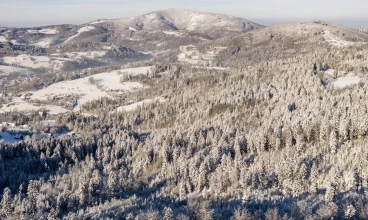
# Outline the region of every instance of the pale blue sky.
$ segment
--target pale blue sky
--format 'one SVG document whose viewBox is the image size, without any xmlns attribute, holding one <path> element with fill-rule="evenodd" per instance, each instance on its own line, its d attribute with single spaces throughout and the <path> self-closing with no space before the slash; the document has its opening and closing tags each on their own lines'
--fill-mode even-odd
<svg viewBox="0 0 368 220">
<path fill-rule="evenodd" d="M 184 8 L 207 12 L 220 13 L 242 17 L 262 24 L 269 25 L 280 23 L 303 21 L 323 20 L 333 22 L 352 27 L 368 27 L 368 0 L 260 0 L 0 0 L 0 26 L 8 26 L 25 27 L 67 23 L 75 24 L 79 24 L 102 18 L 120 18 L 138 15 L 161 9 L 174 8 Z"/>
</svg>

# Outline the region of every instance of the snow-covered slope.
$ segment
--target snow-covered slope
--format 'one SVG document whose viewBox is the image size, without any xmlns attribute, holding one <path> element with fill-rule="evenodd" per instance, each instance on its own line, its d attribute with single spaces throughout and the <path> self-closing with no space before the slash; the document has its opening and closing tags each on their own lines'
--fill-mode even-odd
<svg viewBox="0 0 368 220">
<path fill-rule="evenodd" d="M 292 58 L 300 54 L 312 52 L 318 50 L 331 51 L 338 54 L 341 49 L 347 49 L 350 47 L 358 47 L 368 45 L 368 33 L 357 31 L 357 30 L 321 21 L 314 21 L 316 22 L 283 24 L 263 28 L 234 36 L 230 36 L 219 39 L 213 41 L 209 41 L 197 46 L 197 50 L 204 54 L 208 53 L 217 47 L 226 48 L 218 54 L 213 62 L 219 65 L 229 67 L 240 64 L 244 66 L 254 65 L 257 62 L 263 62 L 266 58 L 269 62 L 271 60 L 284 59 L 288 57 Z M 234 62 L 236 60 L 242 62 Z"/>
<path fill-rule="evenodd" d="M 154 12 L 130 18 L 107 20 L 100 20 L 80 25 L 55 25 L 31 28 L 4 28 L 0 30 L 0 56 L 6 64 L 18 65 L 22 67 L 51 69 L 59 71 L 73 71 L 78 67 L 84 68 L 108 65 L 112 65 L 152 58 L 157 55 L 168 54 L 183 45 L 196 44 L 226 36 L 233 36 L 244 32 L 264 27 L 260 25 L 245 19 L 226 15 L 200 12 L 184 9 L 170 9 Z M 50 61 L 38 62 L 39 58 L 34 56 L 44 56 L 49 57 Z M 33 59 L 28 59 L 29 55 Z"/>
</svg>

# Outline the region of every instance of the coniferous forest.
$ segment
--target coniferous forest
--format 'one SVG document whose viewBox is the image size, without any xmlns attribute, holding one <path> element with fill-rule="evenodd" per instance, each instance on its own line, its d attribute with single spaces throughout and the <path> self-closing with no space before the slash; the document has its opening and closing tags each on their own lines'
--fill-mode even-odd
<svg viewBox="0 0 368 220">
<path fill-rule="evenodd" d="M 55 120 L 58 127 L 74 133 L 60 137 L 30 138 L 14 143 L 0 142 L 0 219 L 166 219 L 229 219 L 233 220 L 258 219 L 368 219 L 368 95 L 367 73 L 368 47 L 366 42 L 337 48 L 321 37 L 321 28 L 331 28 L 347 41 L 354 42 L 368 40 L 364 31 L 342 29 L 330 24 L 318 22 L 311 23 L 308 30 L 301 24 L 264 28 L 203 43 L 197 46 L 199 52 L 218 46 L 227 47 L 211 62 L 213 67 L 192 65 L 174 60 L 169 55 L 142 62 L 136 65 L 152 65 L 149 73 L 137 76 L 122 77 L 122 81 L 138 81 L 147 86 L 118 98 L 100 98 L 81 105 L 79 111 L 72 111 L 54 116 L 41 116 L 37 113 L 27 114 L 19 111 L 0 113 L 0 120 L 21 124 L 29 123 L 35 131 L 42 117 Z M 130 100 L 138 101 L 160 97 L 165 101 L 147 102 L 131 111 L 116 111 L 118 107 Z M 338 88 L 330 83 L 351 74 L 362 79 L 357 83 Z M 98 83 L 90 77 L 90 83 Z"/>
</svg>

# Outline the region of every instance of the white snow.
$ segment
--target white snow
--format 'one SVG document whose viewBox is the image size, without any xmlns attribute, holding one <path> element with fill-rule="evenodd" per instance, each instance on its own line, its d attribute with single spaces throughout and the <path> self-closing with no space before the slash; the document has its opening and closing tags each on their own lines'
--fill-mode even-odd
<svg viewBox="0 0 368 220">
<path fill-rule="evenodd" d="M 129 30 L 133 31 L 137 31 L 138 30 L 132 27 L 129 27 Z"/>
<path fill-rule="evenodd" d="M 2 36 L 0 36 L 0 42 L 7 42 L 9 41 L 5 38 L 7 37 Z"/>
<path fill-rule="evenodd" d="M 42 29 L 40 30 L 27 30 L 28 33 L 35 34 L 39 33 L 44 34 L 46 34 L 53 35 L 58 33 L 58 30 L 56 29 Z"/>
<path fill-rule="evenodd" d="M 160 97 L 158 98 L 152 99 L 148 99 L 138 102 L 125 106 L 118 107 L 116 111 L 120 113 L 121 112 L 126 112 L 135 110 L 137 108 L 146 104 L 151 104 L 149 103 L 157 102 L 162 103 L 160 102 L 165 102 L 166 100 Z"/>
<path fill-rule="evenodd" d="M 23 43 L 19 43 L 15 40 L 11 40 L 10 42 L 15 45 L 25 45 Z"/>
<path fill-rule="evenodd" d="M 333 69 L 329 69 L 323 72 L 325 73 L 323 74 L 333 77 L 335 76 L 335 70 Z"/>
<path fill-rule="evenodd" d="M 148 66 L 146 67 L 142 67 L 132 68 L 119 70 L 120 74 L 138 75 L 142 74 L 146 74 L 148 70 L 149 72 L 151 68 L 152 67 Z"/>
<path fill-rule="evenodd" d="M 46 39 L 37 43 L 32 44 L 34 45 L 42 48 L 49 48 L 51 44 L 52 39 L 51 41 L 51 39 Z"/>
<path fill-rule="evenodd" d="M 93 26 L 86 26 L 81 28 L 80 28 L 77 33 L 77 34 L 74 35 L 68 38 L 64 43 L 66 43 L 75 38 L 79 36 L 81 33 L 88 32 L 95 29 L 95 27 Z"/>
<path fill-rule="evenodd" d="M 12 144 L 19 142 L 20 140 L 15 139 L 15 136 L 14 136 L 7 132 L 0 132 L 0 142 L 4 141 Z"/>
<path fill-rule="evenodd" d="M 92 24 L 98 24 L 103 23 L 107 20 L 98 20 L 100 21 L 96 21 L 89 23 Z"/>
<path fill-rule="evenodd" d="M 328 31 L 324 31 L 323 34 L 324 39 L 330 44 L 337 47 L 342 47 L 351 46 L 357 43 L 354 42 L 351 42 L 343 40 L 334 35 Z"/>
<path fill-rule="evenodd" d="M 119 70 L 110 72 L 101 73 L 70 81 L 66 81 L 53 84 L 46 88 L 38 91 L 34 92 L 30 99 L 46 100 L 53 95 L 79 95 L 78 104 L 75 110 L 78 110 L 80 105 L 82 105 L 90 101 L 95 100 L 101 97 L 113 97 L 107 92 L 114 91 L 129 91 L 141 88 L 143 88 L 143 84 L 136 82 L 130 82 L 120 83 L 120 79 L 123 74 L 132 72 L 136 74 L 140 74 L 145 69 L 141 68 L 136 68 L 132 69 Z M 96 85 L 90 84 L 88 78 L 93 77 Z M 97 87 L 97 85 L 101 87 L 102 90 Z"/>
<path fill-rule="evenodd" d="M 50 64 L 49 62 L 50 60 L 51 59 L 45 56 L 36 56 L 24 55 L 20 55 L 16 57 L 3 57 L 3 62 L 7 64 L 23 66 L 23 67 L 36 68 L 43 68 L 41 67 L 48 68 Z"/>
<path fill-rule="evenodd" d="M 33 34 L 37 34 L 38 32 L 38 30 L 27 30 L 27 32 Z"/>
<path fill-rule="evenodd" d="M 168 35 L 174 35 L 178 37 L 184 36 L 183 35 L 183 34 L 177 31 L 164 31 L 162 32 Z"/>
<path fill-rule="evenodd" d="M 143 39 L 139 38 L 126 38 L 127 40 L 134 41 L 140 41 Z M 126 37 L 124 35 L 120 35 L 124 38 Z"/>
<path fill-rule="evenodd" d="M 93 85 L 88 82 L 88 78 L 83 78 L 70 81 L 65 81 L 53 84 L 44 89 L 34 92 L 31 98 L 33 99 L 46 100 L 50 97 L 54 95 L 78 95 L 82 96 L 78 99 L 78 105 L 82 105 L 89 101 L 103 97 L 111 97 L 107 93 L 100 90 L 94 85 Z"/>
<path fill-rule="evenodd" d="M 80 28 L 78 32 L 79 33 L 87 32 L 95 29 L 95 27 L 91 26 L 87 26 Z"/>
<path fill-rule="evenodd" d="M 48 34 L 57 34 L 58 32 L 58 30 L 54 29 L 43 29 L 39 31 L 39 33 Z"/>
<path fill-rule="evenodd" d="M 27 71 L 27 69 L 21 68 L 10 66 L 8 66 L 0 65 L 0 72 L 3 72 L 9 74 L 9 73 L 18 72 L 22 72 Z"/>
<path fill-rule="evenodd" d="M 65 61 L 66 57 L 65 59 L 63 58 L 52 58 L 51 63 L 52 66 L 54 70 L 61 70 L 63 68 Z"/>
<path fill-rule="evenodd" d="M 343 88 L 350 85 L 357 84 L 361 81 L 361 78 L 360 78 L 356 76 L 354 77 L 340 77 L 336 79 L 331 79 L 326 82 L 328 83 L 326 84 L 331 85 L 337 88 Z"/>
<path fill-rule="evenodd" d="M 27 111 L 25 112 L 34 111 L 38 111 L 41 109 L 45 109 L 49 111 L 49 114 L 55 115 L 67 112 L 68 110 L 58 106 L 52 105 L 46 105 L 36 106 L 31 103 L 26 102 L 18 98 L 19 99 L 15 99 L 14 102 L 7 106 L 5 105 L 0 109 L 0 113 L 15 111 Z"/>
<path fill-rule="evenodd" d="M 227 70 L 231 69 L 228 67 L 224 68 L 226 67 L 215 67 L 207 66 L 209 67 L 205 66 L 193 66 L 193 68 L 205 69 L 212 70 Z"/>
<path fill-rule="evenodd" d="M 104 90 L 112 90 L 116 91 L 116 90 L 120 91 L 124 90 L 129 91 L 140 88 L 144 88 L 142 84 L 138 82 L 128 82 L 120 83 L 120 81 L 122 74 L 120 74 L 120 70 L 116 71 L 115 71 L 97 74 L 90 76 L 93 77 L 96 83 L 104 88 Z"/>
<path fill-rule="evenodd" d="M 205 22 L 207 18 L 208 19 L 207 15 L 201 14 L 197 14 L 195 13 L 190 15 L 191 19 L 190 17 L 191 20 L 189 24 L 187 29 L 190 31 L 194 31 L 198 26 L 201 22 L 202 24 L 204 20 Z"/>
<path fill-rule="evenodd" d="M 89 58 L 101 57 L 105 55 L 106 55 L 106 51 L 91 51 L 87 52 L 74 52 L 64 53 L 64 56 L 75 59 L 80 59 L 84 57 Z"/>
</svg>

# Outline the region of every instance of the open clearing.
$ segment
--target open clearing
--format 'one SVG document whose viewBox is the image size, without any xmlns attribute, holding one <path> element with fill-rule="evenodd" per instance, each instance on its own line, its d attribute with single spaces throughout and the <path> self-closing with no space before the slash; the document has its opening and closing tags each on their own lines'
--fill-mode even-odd
<svg viewBox="0 0 368 220">
<path fill-rule="evenodd" d="M 148 99 L 138 102 L 125 106 L 118 107 L 116 111 L 119 113 L 124 112 L 132 111 L 141 106 L 152 103 L 157 102 L 162 103 L 160 102 L 165 102 L 165 99 L 158 97 L 159 98 L 152 99 Z"/>
<path fill-rule="evenodd" d="M 66 43 L 75 38 L 79 36 L 81 33 L 90 31 L 95 29 L 95 27 L 93 26 L 86 26 L 81 28 L 80 28 L 77 33 L 77 34 L 74 35 L 68 38 L 64 43 Z"/>
<path fill-rule="evenodd" d="M 98 57 L 102 57 L 106 55 L 107 51 L 90 51 L 88 52 L 75 52 L 63 53 L 64 57 L 75 59 L 90 58 L 92 59 Z"/>
<path fill-rule="evenodd" d="M 2 36 L 0 36 L 0 42 L 6 42 L 9 41 L 5 38 L 7 37 Z"/>
<path fill-rule="evenodd" d="M 5 142 L 13 144 L 18 142 L 20 141 L 19 139 L 15 139 L 15 136 L 10 134 L 11 133 L 5 132 L 0 132 L 0 142 L 5 141 Z M 29 138 L 28 135 L 27 137 Z"/>
<path fill-rule="evenodd" d="M 146 68 L 135 68 L 133 69 L 128 69 L 120 70 L 109 72 L 101 73 L 70 81 L 65 81 L 53 84 L 44 89 L 34 92 L 30 99 L 46 100 L 54 96 L 58 96 L 77 95 L 80 97 L 77 99 L 78 103 L 74 110 L 79 110 L 79 106 L 84 104 L 90 101 L 98 99 L 101 97 L 113 97 L 107 92 L 120 92 L 131 91 L 137 89 L 143 88 L 142 84 L 138 82 L 128 82 L 120 83 L 120 79 L 123 74 L 129 73 L 140 74 L 145 72 Z M 92 77 L 94 80 L 94 84 L 90 83 L 88 79 Z"/>
<path fill-rule="evenodd" d="M 49 62 L 50 60 L 51 59 L 45 56 L 36 56 L 22 55 L 18 55 L 20 56 L 12 57 L 5 57 L 2 59 L 4 63 L 12 65 L 18 65 L 23 67 L 36 68 L 43 68 L 41 67 L 48 68 L 50 64 Z"/>
<path fill-rule="evenodd" d="M 0 65 L 0 73 L 4 73 L 8 74 L 16 72 L 24 72 L 29 71 L 29 70 L 22 68 L 15 67 L 11 66 Z"/>
<path fill-rule="evenodd" d="M 43 29 L 39 30 L 27 30 L 28 33 L 35 34 L 39 34 L 37 33 L 44 34 L 53 35 L 58 33 L 57 29 Z"/>
<path fill-rule="evenodd" d="M 46 39 L 44 40 L 33 44 L 33 45 L 38 47 L 45 48 L 49 48 L 51 44 L 52 40 L 53 39 Z"/>
<path fill-rule="evenodd" d="M 331 79 L 327 81 L 328 86 L 329 85 L 332 85 L 337 88 L 343 88 L 350 85 L 357 84 L 362 80 L 360 79 L 362 78 L 354 76 L 356 77 L 340 77 L 336 79 Z"/>
<path fill-rule="evenodd" d="M 5 105 L 0 109 L 0 113 L 10 112 L 19 111 L 23 112 L 38 111 L 42 109 L 45 109 L 49 111 L 49 114 L 54 115 L 55 115 L 67 112 L 68 110 L 64 108 L 58 106 L 52 105 L 48 105 L 36 106 L 31 103 L 26 102 L 22 100 L 20 99 L 22 98 L 15 98 L 13 102 L 9 105 Z"/>
<path fill-rule="evenodd" d="M 140 67 L 136 68 L 124 69 L 101 73 L 70 81 L 65 81 L 53 84 L 43 89 L 32 92 L 31 100 L 39 100 L 44 101 L 51 99 L 55 96 L 78 96 L 77 100 L 77 104 L 74 109 L 76 111 L 80 110 L 79 106 L 91 101 L 98 99 L 101 97 L 106 97 L 113 98 L 111 94 L 114 93 L 120 93 L 134 90 L 144 88 L 142 84 L 138 82 L 128 82 L 120 83 L 120 79 L 123 74 L 129 74 L 134 75 L 145 74 L 152 67 Z M 0 113 L 15 111 L 38 111 L 42 109 L 48 110 L 49 114 L 56 115 L 62 113 L 68 112 L 68 110 L 62 107 L 54 105 L 47 105 L 35 106 L 34 104 L 25 101 L 20 98 L 14 98 L 13 102 L 7 105 L 5 105 L 0 109 Z M 4 69 L 4 72 L 21 71 L 26 70 L 20 68 L 4 66 L 0 66 L 0 71 Z M 94 79 L 94 85 L 89 82 L 90 76 Z M 126 108 L 129 109 L 134 107 L 132 106 Z"/>
<path fill-rule="evenodd" d="M 125 69 L 117 70 L 118 72 L 118 74 L 122 74 L 137 75 L 146 74 L 148 70 L 149 72 L 151 68 L 150 66 L 146 67 L 141 67 Z"/>
<path fill-rule="evenodd" d="M 89 24 L 98 24 L 103 23 L 107 20 L 100 20 L 92 22 Z"/>
<path fill-rule="evenodd" d="M 351 46 L 358 43 L 355 42 L 346 41 L 341 39 L 340 39 L 336 36 L 335 36 L 328 31 L 324 31 L 323 36 L 326 41 L 332 45 L 338 47 L 344 47 Z"/>
</svg>

